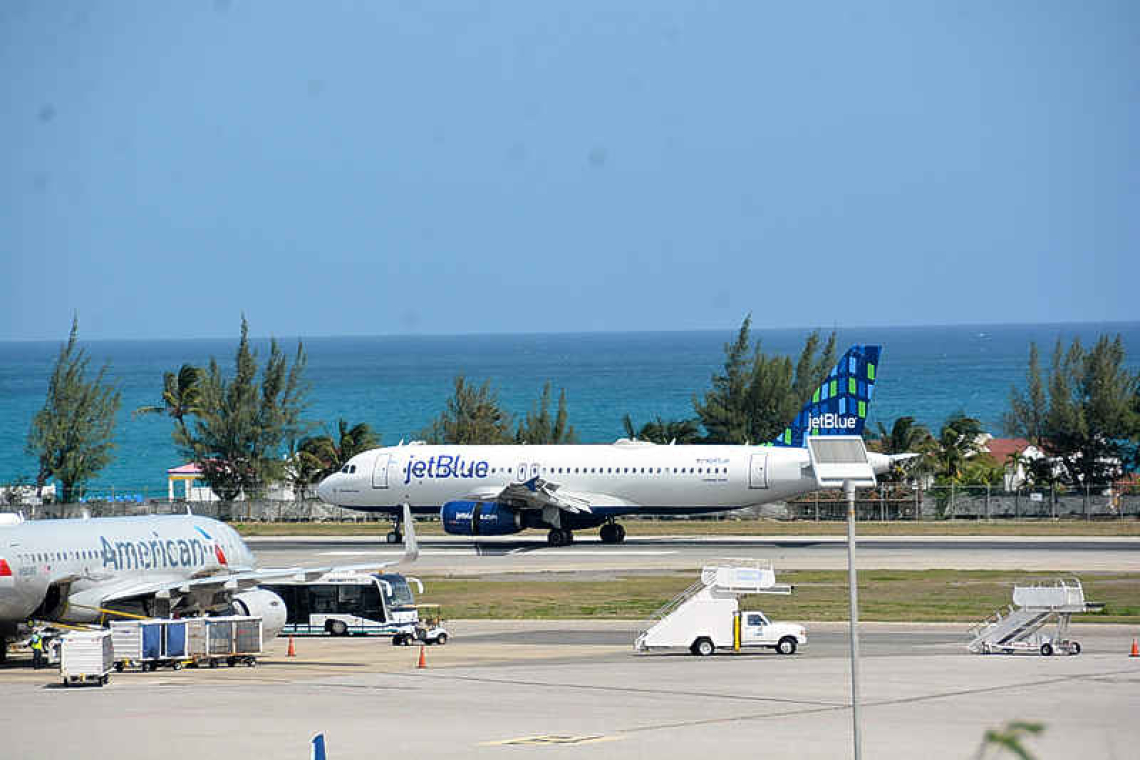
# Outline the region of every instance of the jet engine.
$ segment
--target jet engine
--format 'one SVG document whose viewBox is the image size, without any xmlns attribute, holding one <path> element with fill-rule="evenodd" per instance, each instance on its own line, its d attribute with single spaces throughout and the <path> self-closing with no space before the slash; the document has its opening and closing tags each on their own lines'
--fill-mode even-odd
<svg viewBox="0 0 1140 760">
<path fill-rule="evenodd" d="M 232 600 L 232 606 L 235 614 L 261 617 L 263 645 L 267 645 L 271 640 L 277 636 L 286 623 L 287 613 L 286 607 L 283 599 L 275 593 L 264 589 L 255 589 L 233 595 Z"/>
<path fill-rule="evenodd" d="M 441 518 L 445 531 L 450 534 L 475 536 L 486 535 L 507 535 L 520 532 L 523 528 L 522 520 L 518 511 L 504 504 L 493 502 L 467 501 L 453 501 L 445 503 L 441 509 Z"/>
</svg>

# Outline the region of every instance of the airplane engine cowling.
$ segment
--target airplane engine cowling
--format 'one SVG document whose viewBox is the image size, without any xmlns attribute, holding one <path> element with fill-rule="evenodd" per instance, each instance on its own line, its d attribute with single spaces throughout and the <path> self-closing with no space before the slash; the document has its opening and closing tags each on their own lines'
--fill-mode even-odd
<svg viewBox="0 0 1140 760">
<path fill-rule="evenodd" d="M 507 535 L 520 532 L 523 528 L 519 512 L 504 504 L 493 502 L 467 501 L 454 501 L 444 504 L 441 510 L 441 519 L 446 532 L 455 535 Z"/>
<path fill-rule="evenodd" d="M 233 595 L 232 600 L 232 606 L 235 614 L 262 617 L 262 633 L 263 645 L 267 645 L 271 640 L 277 636 L 286 623 L 287 612 L 284 600 L 276 593 L 263 589 L 256 589 Z"/>
</svg>

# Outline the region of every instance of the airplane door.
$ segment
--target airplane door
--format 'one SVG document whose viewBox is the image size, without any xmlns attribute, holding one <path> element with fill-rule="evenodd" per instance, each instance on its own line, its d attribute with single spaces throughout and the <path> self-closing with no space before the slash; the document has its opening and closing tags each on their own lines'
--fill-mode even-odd
<svg viewBox="0 0 1140 760">
<path fill-rule="evenodd" d="M 381 454 L 377 456 L 375 463 L 372 480 L 373 488 L 388 488 L 388 470 L 390 459 L 390 454 Z"/>
<path fill-rule="evenodd" d="M 764 489 L 768 488 L 767 470 L 767 453 L 756 453 L 751 456 L 751 461 L 749 471 L 749 488 L 754 489 Z"/>
</svg>

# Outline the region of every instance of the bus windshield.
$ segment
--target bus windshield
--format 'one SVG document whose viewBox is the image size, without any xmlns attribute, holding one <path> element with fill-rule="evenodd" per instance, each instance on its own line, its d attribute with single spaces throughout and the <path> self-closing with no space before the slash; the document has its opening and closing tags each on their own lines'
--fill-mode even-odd
<svg viewBox="0 0 1140 760">
<path fill-rule="evenodd" d="M 387 587 L 381 586 L 386 605 L 390 609 L 394 607 L 406 607 L 414 605 L 414 599 L 406 579 L 400 575 L 390 575 L 386 574 L 377 576 L 391 588 L 390 594 Z"/>
</svg>

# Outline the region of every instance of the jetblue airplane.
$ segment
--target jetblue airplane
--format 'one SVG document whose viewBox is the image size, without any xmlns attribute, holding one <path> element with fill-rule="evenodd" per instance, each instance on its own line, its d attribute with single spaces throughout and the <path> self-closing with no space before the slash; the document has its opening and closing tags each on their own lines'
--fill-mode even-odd
<svg viewBox="0 0 1140 760">
<path fill-rule="evenodd" d="M 574 530 L 599 527 L 603 543 L 621 543 L 626 530 L 614 520 L 623 515 L 685 515 L 720 512 L 786 499 L 818 489 L 806 447 L 806 435 L 862 435 L 877 375 L 880 346 L 852 346 L 781 435 L 768 445 L 662 445 L 625 439 L 609 445 L 425 445 L 418 443 L 375 449 L 359 454 L 318 485 L 318 496 L 327 503 L 353 509 L 392 514 L 398 522 L 387 538 L 392 544 L 401 540 L 399 516 L 402 504 L 415 513 L 439 513 L 447 533 L 472 536 L 513 534 L 528 528 L 548 528 L 548 542 L 557 547 L 572 542 Z M 887 472 L 893 461 L 907 457 L 869 453 L 875 473 Z"/>
<path fill-rule="evenodd" d="M 228 613 L 262 616 L 264 641 L 274 638 L 286 622 L 285 602 L 274 592 L 257 588 L 258 583 L 287 577 L 310 581 L 332 571 L 374 572 L 393 564 L 414 561 L 419 554 L 409 514 L 403 515 L 409 526 L 409 538 L 404 556 L 396 562 L 342 567 L 257 569 L 254 555 L 233 528 L 215 520 L 193 515 L 176 515 L 24 521 L 19 515 L 0 514 L 0 662 L 5 658 L 7 641 L 16 638 L 29 620 L 75 624 L 96 623 L 110 610 L 157 617 Z"/>
</svg>

